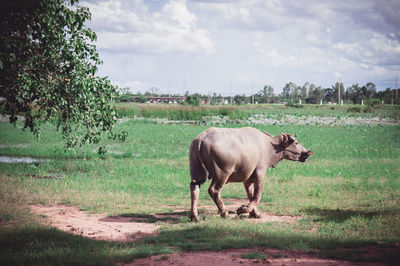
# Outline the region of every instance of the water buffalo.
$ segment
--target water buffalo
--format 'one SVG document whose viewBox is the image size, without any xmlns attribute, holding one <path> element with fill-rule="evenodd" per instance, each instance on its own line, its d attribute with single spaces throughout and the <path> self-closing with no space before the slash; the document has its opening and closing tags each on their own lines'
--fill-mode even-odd
<svg viewBox="0 0 400 266">
<path fill-rule="evenodd" d="M 228 214 L 220 195 L 222 189 L 225 184 L 231 182 L 243 182 L 248 196 L 249 202 L 247 205 L 243 205 L 237 210 L 237 214 L 250 213 L 250 217 L 256 218 L 260 217 L 259 213 L 256 206 L 260 200 L 262 192 L 265 173 L 268 168 L 275 165 L 283 159 L 287 159 L 295 161 L 305 162 L 312 152 L 301 145 L 293 135 L 283 133 L 275 137 L 266 132 L 263 133 L 256 129 L 248 127 L 235 129 L 227 128 L 209 128 L 198 135 L 191 143 L 189 156 L 191 180 L 190 186 L 191 194 L 191 208 L 190 219 L 193 221 L 198 221 L 197 201 L 198 203 L 200 185 L 206 181 L 208 171 L 208 178 L 213 180 L 212 181 L 208 191 L 218 208 L 222 218 Z"/>
</svg>

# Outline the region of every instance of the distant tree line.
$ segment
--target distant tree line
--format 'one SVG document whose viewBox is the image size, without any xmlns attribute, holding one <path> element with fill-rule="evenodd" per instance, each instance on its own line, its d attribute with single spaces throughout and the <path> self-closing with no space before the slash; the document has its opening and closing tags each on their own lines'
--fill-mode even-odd
<svg viewBox="0 0 400 266">
<path fill-rule="evenodd" d="M 393 104 L 400 104 L 400 100 L 396 96 L 396 92 L 390 88 L 377 92 L 376 86 L 372 81 L 362 86 L 358 84 L 353 84 L 345 89 L 343 83 L 337 82 L 329 88 L 323 88 L 307 81 L 303 86 L 299 86 L 292 82 L 288 82 L 283 88 L 281 93 L 276 95 L 272 86 L 267 85 L 254 96 L 254 99 L 259 103 L 269 103 L 292 102 L 298 103 L 301 99 L 301 103 L 315 104 L 319 104 L 321 101 L 325 103 L 338 103 L 338 96 L 346 104 L 359 104 L 363 101 L 379 100 L 380 103 L 391 104 L 393 99 Z M 247 100 L 250 101 L 252 96 Z"/>
<path fill-rule="evenodd" d="M 231 103 L 236 104 L 269 103 L 289 103 L 287 102 L 298 103 L 317 104 L 322 103 L 339 103 L 338 98 L 345 104 L 361 104 L 362 101 L 366 102 L 371 101 L 387 104 L 400 104 L 400 100 L 397 96 L 396 91 L 389 88 L 382 91 L 377 91 L 376 86 L 372 81 L 362 86 L 358 84 L 353 84 L 345 89 L 343 83 L 337 82 L 329 88 L 323 88 L 312 83 L 307 82 L 300 86 L 292 82 L 288 82 L 282 89 L 282 93 L 276 94 L 274 89 L 271 85 L 266 85 L 256 93 L 252 95 L 238 94 L 234 96 L 225 97 L 220 94 L 214 93 L 210 95 L 193 94 L 185 93 L 186 101 L 184 104 L 199 105 L 200 103 L 211 104 L 222 104 Z M 133 95 L 128 92 L 130 88 L 125 88 L 119 99 L 121 101 L 147 102 L 150 97 L 159 97 L 178 96 L 180 95 L 158 94 L 154 93 L 158 89 L 152 89 L 152 92 L 140 93 Z"/>
</svg>

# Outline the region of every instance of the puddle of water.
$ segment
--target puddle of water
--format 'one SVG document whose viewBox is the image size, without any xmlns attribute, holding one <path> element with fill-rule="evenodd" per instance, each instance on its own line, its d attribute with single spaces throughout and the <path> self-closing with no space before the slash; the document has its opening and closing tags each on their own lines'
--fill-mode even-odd
<svg viewBox="0 0 400 266">
<path fill-rule="evenodd" d="M 32 157 L 26 157 L 8 156 L 0 156 L 0 163 L 22 163 L 29 164 L 37 162 L 48 162 L 51 160 L 49 159 L 40 159 Z"/>
</svg>

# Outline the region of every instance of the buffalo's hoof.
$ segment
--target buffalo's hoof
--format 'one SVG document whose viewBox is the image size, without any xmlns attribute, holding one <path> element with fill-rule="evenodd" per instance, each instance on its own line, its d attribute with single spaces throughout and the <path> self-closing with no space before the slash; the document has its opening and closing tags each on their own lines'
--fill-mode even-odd
<svg viewBox="0 0 400 266">
<path fill-rule="evenodd" d="M 242 205 L 241 207 L 237 209 L 237 215 L 239 215 L 245 213 L 250 213 L 251 210 L 250 209 L 247 205 Z"/>
<path fill-rule="evenodd" d="M 200 217 L 191 215 L 190 217 L 190 221 L 193 222 L 199 222 L 199 218 Z"/>
<path fill-rule="evenodd" d="M 249 214 L 249 218 L 253 218 L 257 219 L 261 218 L 261 215 L 260 214 L 253 211 Z"/>
<path fill-rule="evenodd" d="M 221 217 L 224 218 L 228 217 L 228 211 L 226 210 L 222 212 L 219 212 Z"/>
</svg>

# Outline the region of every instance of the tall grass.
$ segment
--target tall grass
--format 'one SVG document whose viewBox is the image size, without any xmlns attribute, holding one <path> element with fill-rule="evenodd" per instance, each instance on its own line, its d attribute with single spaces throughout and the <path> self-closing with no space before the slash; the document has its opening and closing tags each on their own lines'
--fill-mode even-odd
<svg viewBox="0 0 400 266">
<path fill-rule="evenodd" d="M 227 116 L 235 119 L 239 118 L 244 119 L 248 117 L 248 112 L 236 107 L 232 106 L 217 107 L 209 106 L 198 106 L 176 105 L 152 105 L 148 104 L 144 105 L 132 104 L 117 104 L 118 115 L 126 117 L 134 117 L 136 116 L 148 118 L 165 118 L 171 120 L 201 120 L 208 116 Z"/>
<path fill-rule="evenodd" d="M 346 106 L 320 105 L 301 105 L 305 108 L 292 108 L 284 105 L 270 104 L 235 106 L 230 105 L 214 106 L 195 106 L 181 105 L 149 104 L 119 103 L 115 106 L 120 117 L 128 117 L 163 118 L 171 120 L 202 120 L 206 117 L 213 116 L 225 116 L 231 119 L 246 119 L 255 114 L 268 114 L 281 116 L 289 114 L 299 116 L 353 116 L 360 117 L 377 116 L 383 118 L 387 118 L 400 120 L 400 109 L 396 106 L 385 105 L 374 108 L 368 113 L 362 112 L 347 112 L 354 106 L 350 105 Z"/>
</svg>

